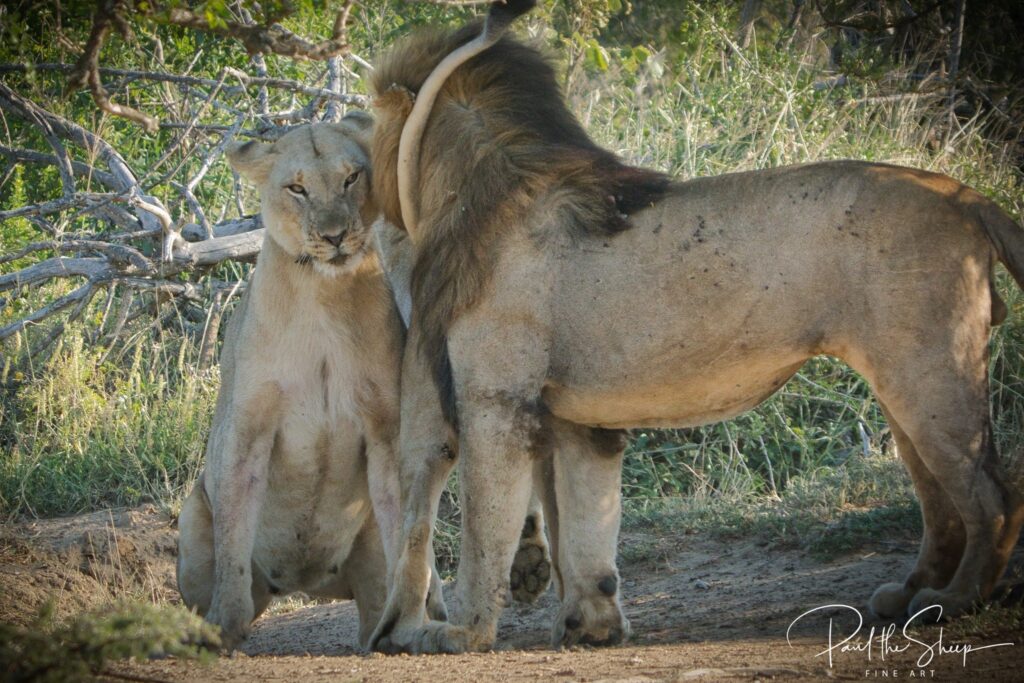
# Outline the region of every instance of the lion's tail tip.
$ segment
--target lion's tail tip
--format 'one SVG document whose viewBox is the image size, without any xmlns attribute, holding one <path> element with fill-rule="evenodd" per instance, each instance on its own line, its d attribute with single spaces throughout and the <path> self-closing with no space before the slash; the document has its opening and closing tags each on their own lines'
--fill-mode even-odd
<svg viewBox="0 0 1024 683">
<path fill-rule="evenodd" d="M 537 0 L 498 0 L 491 3 L 487 21 L 487 32 L 493 34 L 502 32 L 517 18 L 533 9 L 537 5 Z"/>
</svg>

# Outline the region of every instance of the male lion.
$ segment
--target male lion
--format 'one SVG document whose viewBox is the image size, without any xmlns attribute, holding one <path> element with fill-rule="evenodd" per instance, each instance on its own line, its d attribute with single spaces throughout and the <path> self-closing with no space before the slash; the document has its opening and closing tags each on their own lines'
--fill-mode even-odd
<svg viewBox="0 0 1024 683">
<path fill-rule="evenodd" d="M 299 591 L 325 598 L 355 598 L 360 616 L 360 642 L 364 645 L 385 601 L 389 562 L 400 525 L 396 446 L 399 421 L 399 373 L 404 331 L 376 255 L 368 251 L 372 210 L 365 205 L 369 190 L 368 148 L 373 120 L 365 114 L 351 114 L 338 123 L 299 127 L 272 144 L 249 142 L 228 149 L 230 165 L 259 187 L 266 238 L 247 291 L 232 316 L 221 357 L 222 384 L 207 450 L 206 467 L 184 505 L 179 522 L 178 584 L 185 603 L 222 628 L 224 646 L 231 649 L 247 636 L 251 622 L 265 610 L 272 596 Z M 443 618 L 440 586 L 435 577 L 431 611 Z"/>
<path fill-rule="evenodd" d="M 882 585 L 869 602 L 874 612 L 887 617 L 937 604 L 946 615 L 959 614 L 989 594 L 1004 569 L 1024 520 L 1022 496 L 1006 484 L 992 443 L 987 390 L 988 331 L 1007 311 L 992 287 L 997 259 L 1024 285 L 1024 232 L 990 200 L 948 177 L 906 168 L 849 161 L 813 164 L 679 182 L 625 164 L 593 144 L 565 106 L 551 66 L 537 52 L 506 37 L 462 64 L 438 69 L 444 84 L 427 80 L 435 66 L 461 45 L 482 45 L 478 23 L 452 33 L 422 32 L 394 47 L 373 73 L 378 120 L 373 146 L 376 200 L 389 220 L 407 229 L 415 243 L 411 344 L 433 367 L 459 431 L 463 529 L 455 618 L 451 624 L 427 621 L 423 606 L 428 568 L 422 551 L 444 462 L 428 445 L 401 450 L 409 530 L 385 615 L 371 642 L 377 648 L 430 652 L 490 648 L 534 468 L 549 462 L 558 516 L 548 515 L 563 602 L 553 630 L 553 644 L 619 642 L 628 631 L 619 601 L 615 554 L 620 511 L 621 428 L 697 426 L 738 415 L 771 395 L 811 357 L 826 353 L 844 359 L 873 385 L 921 500 L 925 530 L 918 563 L 904 582 Z M 527 10 L 533 1 L 510 0 L 504 12 Z"/>
</svg>

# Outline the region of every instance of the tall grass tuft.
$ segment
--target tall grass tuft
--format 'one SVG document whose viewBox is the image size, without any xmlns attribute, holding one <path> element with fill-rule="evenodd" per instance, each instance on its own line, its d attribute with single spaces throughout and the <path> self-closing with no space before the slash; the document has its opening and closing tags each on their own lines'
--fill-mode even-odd
<svg viewBox="0 0 1024 683">
<path fill-rule="evenodd" d="M 12 445 L 0 462 L 0 509 L 45 516 L 75 513 L 104 507 L 154 502 L 175 510 L 199 471 L 219 381 L 217 371 L 197 371 L 195 344 L 185 339 L 139 341 L 125 350 L 121 358 L 106 358 L 102 349 L 89 347 L 80 334 L 66 335 L 55 355 L 21 382 L 11 404 L 4 407 L 3 440 Z"/>
</svg>

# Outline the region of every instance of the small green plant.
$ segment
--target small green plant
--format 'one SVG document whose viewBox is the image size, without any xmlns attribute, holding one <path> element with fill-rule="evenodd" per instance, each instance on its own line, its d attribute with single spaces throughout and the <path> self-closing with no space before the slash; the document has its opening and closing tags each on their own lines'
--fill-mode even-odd
<svg viewBox="0 0 1024 683">
<path fill-rule="evenodd" d="M 12 683 L 25 681 L 59 683 L 90 680 L 102 674 L 111 662 L 127 659 L 143 659 L 156 656 L 170 656 L 208 660 L 220 643 L 218 629 L 182 607 L 157 606 L 144 603 L 122 603 L 99 611 L 82 614 L 65 625 L 53 626 L 51 609 L 45 608 L 27 628 L 0 622 L 0 677 Z"/>
</svg>

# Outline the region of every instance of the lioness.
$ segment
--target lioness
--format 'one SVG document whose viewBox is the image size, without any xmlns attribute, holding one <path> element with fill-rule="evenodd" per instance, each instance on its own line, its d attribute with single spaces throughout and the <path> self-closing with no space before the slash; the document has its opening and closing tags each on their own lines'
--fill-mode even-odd
<svg viewBox="0 0 1024 683">
<path fill-rule="evenodd" d="M 396 450 L 399 421 L 399 373 L 404 331 L 375 253 L 368 251 L 373 210 L 366 206 L 370 183 L 368 146 L 373 122 L 367 114 L 349 114 L 340 123 L 298 127 L 273 144 L 253 142 L 233 146 L 226 152 L 232 167 L 258 186 L 266 238 L 248 288 L 232 316 L 221 356 L 222 383 L 207 449 L 205 469 L 181 511 L 177 577 L 183 600 L 221 628 L 223 644 L 231 649 L 247 636 L 252 621 L 264 611 L 273 595 L 299 591 L 325 598 L 355 598 L 360 616 L 360 642 L 364 644 L 385 603 L 389 556 L 400 524 Z M 443 618 L 440 587 L 435 576 L 431 611 Z"/>
<path fill-rule="evenodd" d="M 398 576 L 373 644 L 379 648 L 426 652 L 486 649 L 492 645 L 523 510 L 538 461 L 551 461 L 558 519 L 551 517 L 563 603 L 552 632 L 554 644 L 619 642 L 629 627 L 620 607 L 615 554 L 620 511 L 621 428 L 685 427 L 726 419 L 754 406 L 776 391 L 811 357 L 826 353 L 845 360 L 872 384 L 921 500 L 925 530 L 918 563 L 905 581 L 880 586 L 869 604 L 884 617 L 937 605 L 945 615 L 959 614 L 991 593 L 1024 524 L 1022 496 L 1007 485 L 992 443 L 988 401 L 988 336 L 1007 311 L 993 288 L 993 267 L 1000 260 L 1024 286 L 1024 233 L 997 205 L 951 178 L 912 169 L 848 161 L 814 164 L 677 182 L 651 171 L 629 167 L 592 142 L 565 106 L 551 66 L 535 51 L 506 37 L 474 56 L 480 25 L 473 24 L 453 33 L 423 32 L 395 46 L 373 72 L 378 122 L 374 138 L 375 197 L 389 220 L 407 229 L 415 243 L 410 343 L 432 366 L 459 431 L 463 532 L 455 618 L 451 624 L 428 621 L 423 608 L 428 568 L 416 533 L 407 537 Z M 403 447 L 403 479 L 414 532 L 427 530 L 443 462 L 435 451 Z M 430 72 L 456 49 L 469 61 L 446 60 L 438 81 Z M 528 10 L 533 0 L 509 0 L 501 12 Z"/>
</svg>

